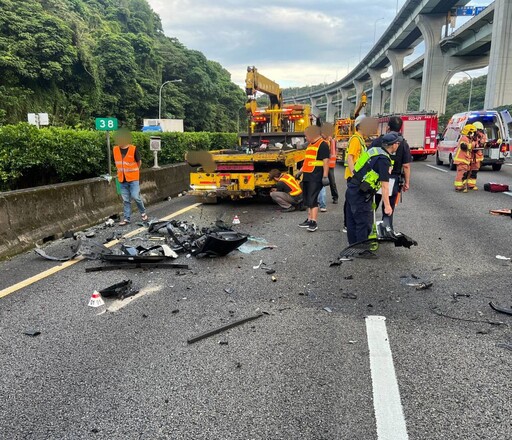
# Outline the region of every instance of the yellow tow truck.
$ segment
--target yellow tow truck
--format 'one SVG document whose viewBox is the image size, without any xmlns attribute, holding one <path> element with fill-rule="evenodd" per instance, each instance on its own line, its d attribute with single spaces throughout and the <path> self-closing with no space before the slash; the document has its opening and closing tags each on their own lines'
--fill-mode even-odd
<svg viewBox="0 0 512 440">
<path fill-rule="evenodd" d="M 198 156 L 197 152 L 188 152 L 187 160 L 191 166 L 198 167 L 190 175 L 191 195 L 197 196 L 205 203 L 216 203 L 219 198 L 241 199 L 268 195 L 275 182 L 268 177 L 269 170 L 276 168 L 294 175 L 300 167 L 304 159 L 306 143 L 304 136 L 304 129 L 311 124 L 310 106 L 306 105 L 283 105 L 281 86 L 258 73 L 256 67 L 248 66 L 246 78 L 246 92 L 248 99 L 245 107 L 248 115 L 248 131 L 238 135 L 238 143 L 233 149 L 202 152 Z M 257 108 L 256 91 L 269 95 L 270 103 L 267 108 Z"/>
</svg>

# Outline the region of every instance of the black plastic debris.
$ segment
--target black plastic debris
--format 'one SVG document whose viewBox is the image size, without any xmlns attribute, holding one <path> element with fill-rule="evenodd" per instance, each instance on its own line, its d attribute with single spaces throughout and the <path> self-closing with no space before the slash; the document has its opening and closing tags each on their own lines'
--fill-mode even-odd
<svg viewBox="0 0 512 440">
<path fill-rule="evenodd" d="M 134 295 L 140 291 L 133 289 L 133 284 L 131 280 L 125 280 L 120 282 L 99 291 L 102 296 L 106 298 L 111 298 L 115 297 L 119 299 L 127 298 Z"/>
<path fill-rule="evenodd" d="M 230 288 L 225 288 L 224 291 L 228 294 L 232 294 L 234 293 L 234 289 Z"/>
<path fill-rule="evenodd" d="M 206 332 L 196 336 L 192 337 L 187 340 L 188 344 L 192 344 L 201 340 L 220 333 L 229 329 L 260 318 L 265 314 L 260 312 L 259 314 L 255 315 L 235 321 L 231 322 L 230 323 L 212 330 Z"/>
<path fill-rule="evenodd" d="M 24 334 L 31 337 L 36 337 L 41 334 L 41 332 L 37 330 L 27 330 L 29 331 L 25 331 Z"/>
<path fill-rule="evenodd" d="M 342 294 L 342 297 L 348 299 L 356 299 L 358 298 L 356 294 L 347 292 Z"/>
<path fill-rule="evenodd" d="M 433 286 L 433 282 L 423 282 L 416 286 L 416 290 L 427 290 L 429 289 Z"/>
<path fill-rule="evenodd" d="M 345 276 L 344 279 L 347 280 L 353 280 L 353 275 L 347 275 L 349 276 Z"/>
<path fill-rule="evenodd" d="M 341 261 L 337 261 L 335 262 L 331 262 L 329 265 L 329 267 L 332 267 L 341 266 L 342 262 L 341 264 Z"/>
<path fill-rule="evenodd" d="M 266 274 L 267 274 L 271 275 L 277 272 L 273 269 L 268 269 L 267 271 L 266 269 Z"/>
<path fill-rule="evenodd" d="M 63 262 L 68 261 L 76 257 L 77 256 L 77 252 L 76 251 L 72 251 L 72 253 L 68 255 L 59 257 L 60 256 L 55 256 L 47 254 L 46 252 L 39 248 L 35 248 L 34 250 L 36 254 L 48 260 L 53 261 Z"/>
<path fill-rule="evenodd" d="M 189 269 L 189 266 L 185 264 L 167 263 L 163 263 L 155 262 L 157 263 L 137 262 L 122 262 L 122 264 L 112 264 L 107 266 L 89 267 L 85 269 L 86 273 L 90 272 L 111 271 L 117 270 L 140 269 Z"/>
<path fill-rule="evenodd" d="M 511 308 L 503 307 L 498 305 L 493 302 L 490 302 L 489 305 L 492 309 L 498 312 L 506 314 L 512 316 L 512 310 Z"/>
</svg>

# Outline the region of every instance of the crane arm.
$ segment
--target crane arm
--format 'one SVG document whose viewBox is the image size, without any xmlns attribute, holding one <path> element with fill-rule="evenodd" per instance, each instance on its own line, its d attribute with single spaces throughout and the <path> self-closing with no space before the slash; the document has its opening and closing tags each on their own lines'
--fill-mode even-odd
<svg viewBox="0 0 512 440">
<path fill-rule="evenodd" d="M 277 105 L 279 109 L 282 107 L 282 91 L 279 85 L 273 81 L 258 73 L 256 67 L 248 65 L 246 77 L 246 92 L 247 96 L 253 96 L 258 91 L 264 93 L 269 96 L 272 109 Z"/>
</svg>

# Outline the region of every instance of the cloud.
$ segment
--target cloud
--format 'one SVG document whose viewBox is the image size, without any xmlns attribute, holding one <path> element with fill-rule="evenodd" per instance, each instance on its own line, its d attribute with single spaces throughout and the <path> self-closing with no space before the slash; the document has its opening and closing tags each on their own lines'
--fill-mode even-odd
<svg viewBox="0 0 512 440">
<path fill-rule="evenodd" d="M 160 15 L 165 34 L 177 38 L 189 48 L 199 50 L 210 59 L 217 61 L 227 69 L 236 83 L 243 85 L 247 65 L 255 65 L 261 73 L 276 81 L 282 86 L 298 86 L 330 82 L 343 77 L 373 45 L 374 36 L 378 39 L 395 17 L 397 4 L 401 7 L 405 0 L 367 0 L 361 3 L 350 0 L 293 0 L 246 2 L 234 0 L 147 0 L 152 8 Z"/>
</svg>

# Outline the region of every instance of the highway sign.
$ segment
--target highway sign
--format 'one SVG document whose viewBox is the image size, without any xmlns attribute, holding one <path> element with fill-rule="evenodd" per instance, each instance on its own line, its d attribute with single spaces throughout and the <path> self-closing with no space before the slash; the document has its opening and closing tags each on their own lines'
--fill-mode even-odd
<svg viewBox="0 0 512 440">
<path fill-rule="evenodd" d="M 482 12 L 485 8 L 486 7 L 463 6 L 465 7 L 457 7 L 456 10 L 456 16 L 473 16 L 477 15 Z"/>
<path fill-rule="evenodd" d="M 105 131 L 113 131 L 118 129 L 118 122 L 117 118 L 96 118 L 95 122 L 96 128 L 96 130 Z"/>
</svg>

